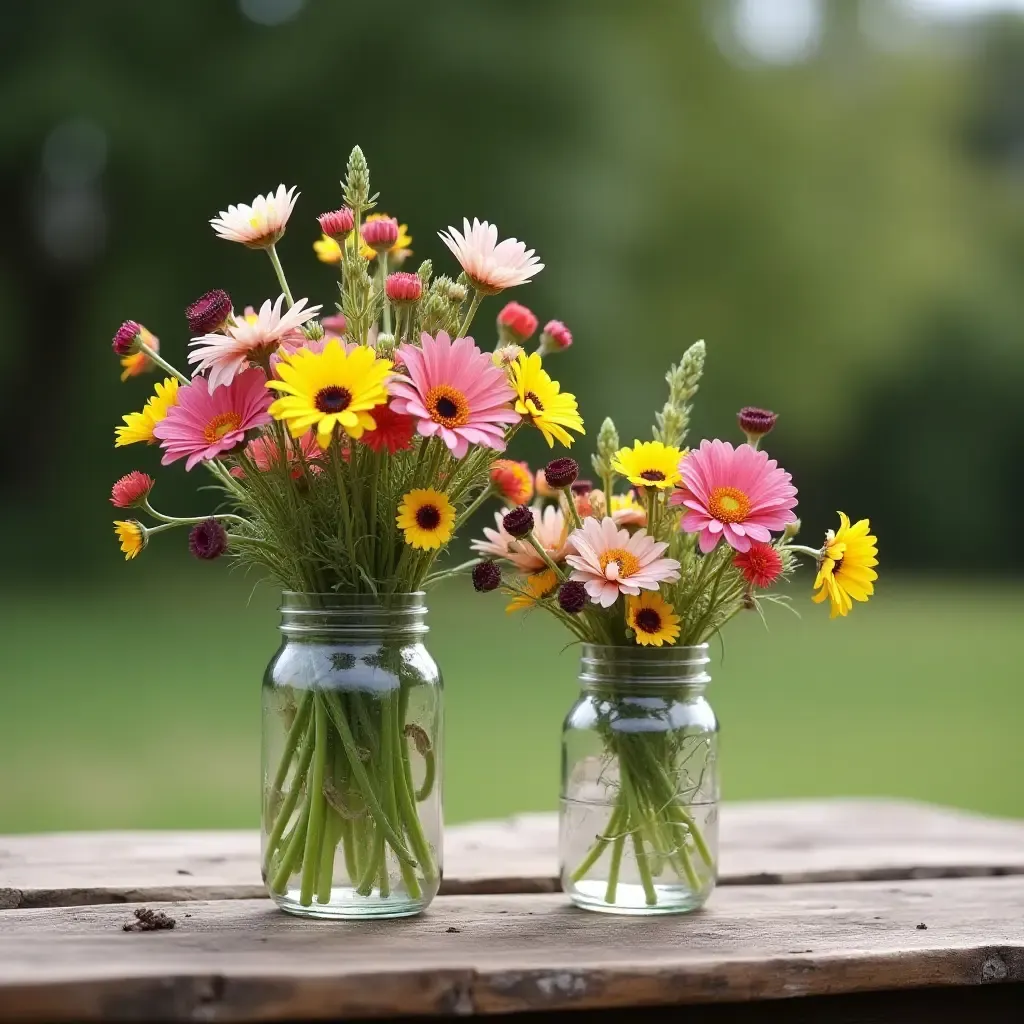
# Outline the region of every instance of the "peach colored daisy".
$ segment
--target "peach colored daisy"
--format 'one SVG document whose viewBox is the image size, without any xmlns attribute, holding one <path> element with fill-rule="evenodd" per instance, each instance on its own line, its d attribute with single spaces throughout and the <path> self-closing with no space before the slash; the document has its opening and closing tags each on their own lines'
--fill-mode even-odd
<svg viewBox="0 0 1024 1024">
<path fill-rule="evenodd" d="M 546 564 L 530 543 L 513 538 L 503 527 L 504 511 L 495 513 L 496 529 L 484 528 L 485 539 L 474 540 L 470 545 L 475 552 L 490 557 L 502 558 L 512 563 L 522 572 L 528 574 L 547 568 Z M 547 505 L 540 514 L 535 513 L 533 535 L 555 564 L 562 563 L 572 549 L 569 543 L 567 523 L 562 510 L 553 505 Z"/>
</svg>

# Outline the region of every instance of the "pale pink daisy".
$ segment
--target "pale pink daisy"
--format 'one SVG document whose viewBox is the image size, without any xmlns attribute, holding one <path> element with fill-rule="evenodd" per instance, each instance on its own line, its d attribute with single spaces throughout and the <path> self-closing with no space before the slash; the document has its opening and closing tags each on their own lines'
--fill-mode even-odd
<svg viewBox="0 0 1024 1024">
<path fill-rule="evenodd" d="M 233 325 L 227 327 L 224 333 L 212 333 L 193 339 L 189 345 L 195 348 L 188 356 L 188 362 L 197 364 L 193 375 L 207 373 L 210 391 L 223 384 L 227 384 L 251 362 L 263 362 L 282 345 L 286 347 L 301 345 L 306 339 L 299 326 L 316 316 L 322 306 L 307 307 L 305 298 L 299 300 L 289 309 L 282 314 L 282 305 L 286 297 L 282 293 L 272 306 L 270 299 L 264 302 L 258 314 L 248 314 Z"/>
<path fill-rule="evenodd" d="M 436 339 L 423 332 L 420 347 L 405 343 L 398 348 L 396 361 L 405 366 L 406 376 L 392 378 L 388 391 L 395 397 L 390 406 L 395 412 L 414 416 L 418 421 L 417 430 L 424 437 L 439 435 L 455 457 L 461 459 L 472 443 L 501 451 L 505 449 L 505 424 L 516 424 L 521 417 L 511 408 L 515 395 L 504 372 L 493 365 L 489 354 L 481 352 L 471 337 L 459 338 L 453 342 L 447 333 L 439 332 Z"/>
<path fill-rule="evenodd" d="M 487 557 L 504 559 L 512 563 L 520 572 L 530 574 L 547 568 L 547 564 L 540 556 L 534 547 L 525 540 L 517 540 L 505 530 L 503 524 L 504 512 L 495 512 L 496 529 L 484 528 L 485 539 L 475 539 L 470 545 L 474 551 Z M 540 514 L 535 511 L 533 535 L 555 564 L 561 564 L 572 549 L 569 543 L 567 523 L 562 510 L 555 505 L 547 505 Z"/>
<path fill-rule="evenodd" d="M 300 480 L 304 474 L 304 470 L 314 474 L 318 473 L 323 469 L 321 461 L 323 454 L 318 445 L 315 431 L 309 431 L 297 439 L 289 439 L 286 449 L 286 458 L 292 479 Z M 277 437 L 269 431 L 263 431 L 246 445 L 245 454 L 260 472 L 266 472 L 279 466 L 281 462 L 280 449 Z M 238 466 L 230 470 L 232 476 L 243 478 L 245 474 L 242 467 Z"/>
<path fill-rule="evenodd" d="M 699 549 L 706 554 L 714 549 L 721 537 L 738 552 L 748 552 L 752 541 L 768 543 L 771 539 L 771 531 L 780 531 L 797 520 L 793 510 L 797 503 L 797 491 L 792 484 L 792 477 L 764 452 L 745 444 L 733 448 L 732 443 L 717 440 L 702 440 L 700 447 L 686 455 L 680 463 L 682 482 L 669 499 L 671 504 L 687 508 L 680 526 L 686 532 L 699 534 Z"/>
<path fill-rule="evenodd" d="M 287 189 L 282 183 L 276 192 L 256 196 L 252 204 L 231 205 L 210 222 L 219 238 L 242 243 L 252 248 L 267 248 L 275 244 L 285 233 L 285 227 L 298 197 L 294 187 Z"/>
<path fill-rule="evenodd" d="M 532 249 L 527 250 L 525 243 L 513 238 L 498 241 L 497 226 L 474 219 L 472 225 L 464 218 L 463 233 L 450 226 L 447 232 L 439 232 L 439 236 L 455 256 L 477 290 L 487 294 L 495 294 L 505 289 L 526 283 L 544 268 Z"/>
<path fill-rule="evenodd" d="M 191 470 L 198 462 L 212 459 L 244 442 L 247 431 L 272 422 L 267 410 L 274 398 L 266 387 L 266 376 L 260 369 L 250 369 L 239 374 L 227 385 L 210 392 L 206 386 L 197 382 L 179 388 L 177 403 L 153 429 L 154 436 L 159 439 L 164 450 L 162 464 L 166 465 L 187 457 L 186 470 Z"/>
<path fill-rule="evenodd" d="M 674 559 L 661 557 L 669 544 L 656 541 L 643 529 L 631 534 L 626 530 L 618 528 L 610 516 L 600 520 L 588 518 L 570 536 L 569 541 L 576 553 L 567 556 L 566 562 L 573 568 L 572 579 L 583 582 L 592 601 L 604 607 L 610 607 L 622 593 L 636 597 L 643 590 L 657 590 L 661 582 L 673 582 L 679 579 L 680 563 Z"/>
</svg>

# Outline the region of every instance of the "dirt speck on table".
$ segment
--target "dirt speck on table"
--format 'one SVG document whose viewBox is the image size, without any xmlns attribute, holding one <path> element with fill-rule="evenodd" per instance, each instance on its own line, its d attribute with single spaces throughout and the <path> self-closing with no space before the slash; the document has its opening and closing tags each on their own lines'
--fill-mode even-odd
<svg viewBox="0 0 1024 1024">
<path fill-rule="evenodd" d="M 145 932 L 174 929 L 176 922 L 174 918 L 161 911 L 157 911 L 147 908 L 139 908 L 134 911 L 134 921 L 126 922 L 122 927 L 124 932 Z"/>
</svg>

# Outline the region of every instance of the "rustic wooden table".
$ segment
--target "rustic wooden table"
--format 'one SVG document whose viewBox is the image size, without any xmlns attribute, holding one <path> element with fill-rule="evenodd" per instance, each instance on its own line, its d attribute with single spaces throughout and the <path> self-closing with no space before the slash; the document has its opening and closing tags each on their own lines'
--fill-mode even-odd
<svg viewBox="0 0 1024 1024">
<path fill-rule="evenodd" d="M 536 1020 L 571 1008 L 599 1020 L 664 1020 L 711 1021 L 961 1021 L 968 1012 L 987 1020 L 1024 1020 L 1024 824 L 905 802 L 849 800 L 726 805 L 722 815 L 721 887 L 699 914 L 650 920 L 592 914 L 573 909 L 558 891 L 555 864 L 556 823 L 550 814 L 455 827 L 447 832 L 444 892 L 424 916 L 407 920 L 342 924 L 302 921 L 279 912 L 264 897 L 258 874 L 258 837 L 253 833 L 109 833 L 0 837 L 0 1021 L 165 1019 L 255 1021 L 519 1013 Z M 122 928 L 140 903 L 173 916 L 174 930 L 126 934 Z"/>
</svg>

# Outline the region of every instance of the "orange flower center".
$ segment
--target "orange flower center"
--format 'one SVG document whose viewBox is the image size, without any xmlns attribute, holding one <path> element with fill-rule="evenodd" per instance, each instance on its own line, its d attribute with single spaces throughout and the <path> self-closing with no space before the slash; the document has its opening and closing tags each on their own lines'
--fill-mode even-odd
<svg viewBox="0 0 1024 1024">
<path fill-rule="evenodd" d="M 212 444 L 223 438 L 225 434 L 238 430 L 241 425 L 241 417 L 236 411 L 228 411 L 219 414 L 209 421 L 204 430 L 204 439 L 208 444 Z"/>
<path fill-rule="evenodd" d="M 736 523 L 743 522 L 749 515 L 751 508 L 750 498 L 742 491 L 733 487 L 721 486 L 713 489 L 709 503 L 709 511 L 714 518 L 723 523 Z"/>
<path fill-rule="evenodd" d="M 655 608 L 645 607 L 634 613 L 634 627 L 640 631 L 649 634 L 656 634 L 662 629 L 662 621 L 660 613 Z"/>
<path fill-rule="evenodd" d="M 605 578 L 612 579 L 628 578 L 637 572 L 640 566 L 639 560 L 630 552 L 624 549 L 614 548 L 601 553 L 599 560 L 600 567 Z M 609 566 L 614 566 L 609 574 Z"/>
<path fill-rule="evenodd" d="M 438 385 L 428 390 L 425 405 L 433 420 L 448 428 L 453 428 L 465 425 L 469 421 L 470 410 L 468 401 L 465 395 L 457 389 L 448 385 Z"/>
</svg>

